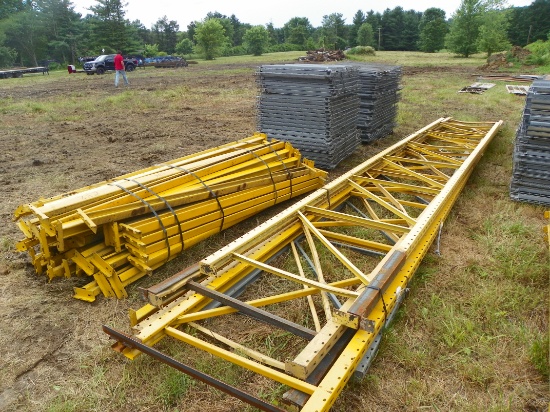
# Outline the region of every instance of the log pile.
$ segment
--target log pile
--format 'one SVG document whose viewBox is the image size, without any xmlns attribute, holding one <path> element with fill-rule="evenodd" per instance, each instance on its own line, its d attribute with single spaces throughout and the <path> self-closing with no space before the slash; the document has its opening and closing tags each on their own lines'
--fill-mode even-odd
<svg viewBox="0 0 550 412">
<path fill-rule="evenodd" d="M 307 55 L 299 58 L 299 61 L 306 62 L 323 62 L 338 61 L 346 59 L 344 52 L 340 50 L 327 50 L 322 48 L 320 49 L 307 51 Z"/>
<path fill-rule="evenodd" d="M 25 238 L 16 245 L 19 251 L 28 253 L 37 273 L 46 275 L 49 280 L 59 277 L 88 276 L 94 280 L 81 288 L 75 288 L 75 298 L 92 302 L 101 292 L 105 297 L 127 297 L 125 287 L 172 259 L 191 246 L 271 206 L 323 186 L 326 173 L 314 168 L 312 162 L 302 158 L 300 153 L 288 143 L 267 139 L 264 134 L 257 133 L 251 137 L 141 170 L 54 197 L 19 206 L 15 212 L 15 219 Z"/>
</svg>

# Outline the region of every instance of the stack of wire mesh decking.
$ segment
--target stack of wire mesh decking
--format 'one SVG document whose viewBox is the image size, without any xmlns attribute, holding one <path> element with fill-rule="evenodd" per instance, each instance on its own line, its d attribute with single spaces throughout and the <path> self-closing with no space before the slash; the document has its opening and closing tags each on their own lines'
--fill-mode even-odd
<svg viewBox="0 0 550 412">
<path fill-rule="evenodd" d="M 546 205 L 550 205 L 550 80 L 536 80 L 529 89 L 521 123 L 517 132 L 513 160 L 513 174 L 510 192 L 512 199 Z"/>
<path fill-rule="evenodd" d="M 400 66 L 394 66 L 378 64 L 362 64 L 357 66 L 359 71 L 360 83 L 359 95 L 360 97 L 360 106 L 358 122 L 357 124 L 359 129 L 361 141 L 367 143 L 384 137 L 391 134 L 396 124 L 397 110 L 397 106 L 400 96 L 400 84 L 402 71 Z"/>
<path fill-rule="evenodd" d="M 344 159 L 354 152 L 360 142 L 356 125 L 359 107 L 359 99 L 358 95 L 359 81 L 358 68 L 340 65 L 287 64 L 289 65 L 264 65 L 257 70 L 257 78 L 261 91 L 258 101 L 258 129 L 271 137 L 289 142 L 301 151 L 304 156 L 315 161 L 316 166 L 326 169 L 333 169 Z"/>
</svg>

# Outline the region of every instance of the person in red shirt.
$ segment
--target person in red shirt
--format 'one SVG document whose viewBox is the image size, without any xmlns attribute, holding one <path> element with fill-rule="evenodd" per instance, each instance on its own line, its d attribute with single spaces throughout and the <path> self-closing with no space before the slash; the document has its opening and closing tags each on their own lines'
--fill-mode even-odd
<svg viewBox="0 0 550 412">
<path fill-rule="evenodd" d="M 116 55 L 114 58 L 114 66 L 116 71 L 115 80 L 115 87 L 118 87 L 119 77 L 121 74 L 123 78 L 126 86 L 129 86 L 129 83 L 126 74 L 124 62 L 124 59 L 122 55 L 120 50 L 118 50 Z"/>
</svg>

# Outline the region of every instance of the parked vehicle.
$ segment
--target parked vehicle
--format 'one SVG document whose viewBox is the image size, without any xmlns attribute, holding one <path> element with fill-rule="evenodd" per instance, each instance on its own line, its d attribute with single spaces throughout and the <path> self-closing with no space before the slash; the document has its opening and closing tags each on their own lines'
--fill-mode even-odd
<svg viewBox="0 0 550 412">
<path fill-rule="evenodd" d="M 105 55 L 98 56 L 95 60 L 84 63 L 83 67 L 88 75 L 92 75 L 95 73 L 99 75 L 103 74 L 109 70 L 115 70 L 114 65 L 114 60 L 115 54 L 111 54 Z M 130 72 L 134 70 L 138 64 L 137 60 L 133 59 L 124 59 L 125 67 L 126 71 Z"/>
<path fill-rule="evenodd" d="M 158 57 L 146 58 L 144 61 L 144 67 L 151 66 L 159 68 L 164 67 L 187 67 L 188 65 L 187 61 L 184 58 L 176 56 L 156 56 Z"/>
</svg>

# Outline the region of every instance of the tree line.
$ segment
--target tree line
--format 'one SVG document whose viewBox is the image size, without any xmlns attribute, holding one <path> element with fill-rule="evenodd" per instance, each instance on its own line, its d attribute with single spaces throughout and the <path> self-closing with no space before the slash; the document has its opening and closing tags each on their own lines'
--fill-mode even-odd
<svg viewBox="0 0 550 412">
<path fill-rule="evenodd" d="M 397 7 L 380 12 L 358 10 L 349 24 L 340 12 L 324 16 L 320 27 L 314 27 L 307 17 L 293 17 L 281 27 L 274 27 L 272 23 L 254 26 L 240 21 L 235 15 L 227 16 L 217 12 L 209 12 L 203 20 L 192 22 L 183 30 L 176 21 L 164 16 L 147 29 L 139 20 L 129 21 L 126 17 L 125 3 L 120 0 L 99 0 L 89 9 L 90 13 L 84 16 L 76 12 L 71 0 L 3 0 L 0 4 L 0 66 L 21 65 L 38 65 L 50 61 L 75 64 L 79 57 L 110 53 L 120 49 L 129 54 L 155 55 L 160 54 L 199 54 L 208 59 L 221 55 L 260 54 L 266 52 L 314 49 L 318 48 L 337 49 L 359 46 L 370 46 L 378 50 L 435 52 L 444 49 L 466 57 L 478 51 L 492 53 L 513 45 L 523 46 L 537 40 L 546 40 L 550 31 L 550 0 L 535 0 L 530 6 L 506 8 L 497 0 L 463 0 L 453 15 L 448 17 L 443 9 L 430 8 L 422 12 Z"/>
</svg>

